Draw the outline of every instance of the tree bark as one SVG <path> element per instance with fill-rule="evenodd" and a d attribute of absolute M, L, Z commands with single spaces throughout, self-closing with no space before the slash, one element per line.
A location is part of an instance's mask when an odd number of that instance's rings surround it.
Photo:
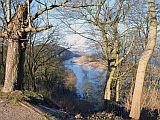
<path fill-rule="evenodd" d="M 116 84 L 116 102 L 120 101 L 119 100 L 120 88 L 120 81 L 121 80 L 117 79 Z"/>
<path fill-rule="evenodd" d="M 139 62 L 139 64 L 138 66 L 136 78 L 134 91 L 132 101 L 131 109 L 130 113 L 130 117 L 135 119 L 139 119 L 140 115 L 141 107 L 141 98 L 143 85 L 145 77 L 145 73 L 147 66 L 149 60 L 153 52 L 154 48 L 156 44 L 157 30 L 157 23 L 155 7 L 155 1 L 153 0 L 148 0 L 148 10 L 149 22 L 149 26 L 148 41 L 145 51 L 143 52 Z"/>
<path fill-rule="evenodd" d="M 110 73 L 108 70 L 109 74 L 108 78 L 105 89 L 104 98 L 106 100 L 110 100 L 111 98 L 111 85 L 114 75 L 116 69 L 114 67 L 111 71 Z"/>
<path fill-rule="evenodd" d="M 8 45 L 7 56 L 6 60 L 6 64 L 5 79 L 4 86 L 2 90 L 2 92 L 8 93 L 9 92 L 13 91 L 15 82 L 16 82 L 17 78 L 17 70 L 19 55 L 19 46 L 18 41 L 12 40 L 13 39 L 9 40 Z"/>
<path fill-rule="evenodd" d="M 6 17 L 7 21 L 8 22 L 9 22 L 11 18 L 11 0 L 7 0 L 7 4 L 6 2 L 7 8 L 7 19 Z"/>

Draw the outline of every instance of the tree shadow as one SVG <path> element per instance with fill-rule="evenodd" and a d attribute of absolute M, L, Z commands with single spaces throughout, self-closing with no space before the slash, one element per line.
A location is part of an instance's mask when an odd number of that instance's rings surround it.
<path fill-rule="evenodd" d="M 27 101 L 35 107 L 39 109 L 50 116 L 53 116 L 59 119 L 63 120 L 67 120 L 74 119 L 76 115 L 85 116 L 90 115 L 88 114 L 93 114 L 95 112 L 94 109 L 94 105 L 91 103 L 87 101 L 80 98 L 75 92 L 70 90 L 63 87 L 60 87 L 53 91 L 51 98 L 44 97 L 43 99 L 38 99 L 34 97 L 31 96 Z"/>
<path fill-rule="evenodd" d="M 122 118 L 127 120 L 131 119 L 129 116 L 129 111 L 127 111 L 123 105 L 120 104 L 122 103 L 119 103 L 111 101 L 105 101 L 104 108 L 105 111 L 109 113 L 113 113 L 117 116 L 122 117 Z M 153 110 L 149 110 L 149 109 L 144 108 L 141 110 L 141 114 L 139 120 L 158 120 L 160 119 L 159 116 L 159 111 L 157 109 Z"/>
<path fill-rule="evenodd" d="M 129 120 L 130 119 L 129 114 L 129 113 L 124 106 L 122 106 L 120 102 L 116 102 L 107 100 L 104 102 L 104 108 L 102 109 L 108 113 L 114 113 L 116 117 L 117 116 L 118 116 L 126 120 Z"/>
<path fill-rule="evenodd" d="M 52 98 L 55 102 L 59 104 L 59 106 L 65 110 L 66 111 L 73 115 L 79 114 L 83 115 L 90 114 L 94 112 L 95 112 L 94 107 L 94 105 L 92 103 L 80 98 L 76 93 L 75 91 L 72 91 L 68 89 L 66 89 L 62 87 L 61 89 L 57 89 L 57 91 L 56 92 L 52 94 Z"/>
<path fill-rule="evenodd" d="M 31 97 L 29 101 L 28 102 L 33 105 L 47 114 L 51 116 L 57 117 L 58 119 L 65 120 L 75 119 L 75 116 L 80 115 L 79 117 L 83 116 L 83 119 L 88 119 L 88 117 L 95 116 L 95 119 L 98 115 L 99 119 L 96 120 L 101 120 L 101 117 L 108 116 L 111 114 L 113 114 L 112 118 L 113 120 L 115 116 L 124 120 L 130 120 L 129 113 L 125 108 L 120 102 L 108 101 L 104 101 L 103 107 L 100 109 L 96 110 L 94 104 L 85 100 L 80 98 L 75 92 L 64 88 L 60 88 L 53 92 L 52 94 L 52 99 L 50 99 L 46 97 L 42 100 Z M 140 120 L 158 120 L 159 111 L 158 110 L 154 110 L 152 111 L 145 108 L 143 108 L 141 112 Z M 104 113 L 105 111 L 105 115 Z"/>
<path fill-rule="evenodd" d="M 160 118 L 159 119 L 160 115 L 159 117 L 159 112 L 156 108 L 155 110 L 150 110 L 146 108 L 143 108 L 141 111 L 140 120 L 159 120 Z"/>

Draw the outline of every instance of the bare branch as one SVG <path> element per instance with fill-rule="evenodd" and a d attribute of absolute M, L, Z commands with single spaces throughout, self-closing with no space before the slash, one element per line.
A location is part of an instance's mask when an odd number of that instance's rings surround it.
<path fill-rule="evenodd" d="M 102 0 L 99 0 L 97 13 L 96 14 L 96 20 L 100 19 L 99 18 L 100 13 L 102 8 Z"/>
<path fill-rule="evenodd" d="M 36 2 L 44 6 L 47 6 L 45 4 L 38 0 L 35 0 Z"/>
<path fill-rule="evenodd" d="M 25 32 L 38 32 L 49 29 L 53 27 L 52 25 L 48 25 L 50 26 L 37 27 L 30 27 L 32 28 L 29 27 L 24 29 Z"/>
<path fill-rule="evenodd" d="M 44 8 L 40 10 L 35 14 L 32 16 L 31 17 L 31 21 L 35 20 L 37 18 L 46 11 L 53 9 L 59 6 L 55 5 L 51 5 L 51 6 Z"/>
<path fill-rule="evenodd" d="M 119 19 L 122 9 L 124 1 L 125 0 L 121 0 L 118 7 L 117 13 L 114 19 L 114 23 L 118 22 L 119 20 Z"/>
<path fill-rule="evenodd" d="M 130 52 L 132 47 L 133 47 L 133 45 L 135 38 L 133 38 L 133 40 L 130 45 L 127 52 L 125 54 L 122 58 L 118 60 L 118 62 L 114 65 L 116 66 L 122 62 L 127 56 Z M 134 35 L 134 37 L 135 37 L 135 36 Z"/>
<path fill-rule="evenodd" d="M 31 17 L 31 19 L 32 21 L 36 19 L 37 18 L 46 11 L 51 10 L 58 7 L 64 7 L 75 8 L 79 8 L 91 6 L 96 6 L 92 4 L 84 5 L 70 5 L 65 3 L 69 2 L 69 0 L 66 0 L 62 3 L 58 4 L 49 6 L 44 8 L 40 10 Z"/>

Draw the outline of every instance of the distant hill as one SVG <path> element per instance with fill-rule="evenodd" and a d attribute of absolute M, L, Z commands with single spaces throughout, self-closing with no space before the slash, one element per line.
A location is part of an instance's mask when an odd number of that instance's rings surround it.
<path fill-rule="evenodd" d="M 76 54 L 78 53 L 75 53 L 66 48 L 56 44 L 40 44 L 35 46 L 34 46 L 36 50 L 37 51 L 42 50 L 40 51 L 45 52 L 46 55 L 52 54 L 52 56 L 59 59 L 63 61 L 66 60 L 67 60 L 73 57 L 78 56 L 80 56 Z"/>
<path fill-rule="evenodd" d="M 81 55 L 77 54 L 77 52 L 70 51 L 70 50 L 61 46 L 57 46 L 56 48 L 55 46 L 55 51 L 58 56 L 61 60 L 67 60 L 73 58 L 71 57 L 76 57 Z"/>

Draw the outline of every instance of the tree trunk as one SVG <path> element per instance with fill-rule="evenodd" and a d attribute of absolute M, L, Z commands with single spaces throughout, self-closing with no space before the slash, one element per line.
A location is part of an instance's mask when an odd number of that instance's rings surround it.
<path fill-rule="evenodd" d="M 5 93 L 13 91 L 14 87 L 14 83 L 16 82 L 17 78 L 17 70 L 19 55 L 19 46 L 18 41 L 12 40 L 13 39 L 9 40 L 8 45 L 7 56 L 6 60 L 6 64 L 5 79 L 4 86 L 2 90 L 2 92 L 6 92 Z"/>
<path fill-rule="evenodd" d="M 6 2 L 8 3 L 6 3 L 7 9 L 7 19 L 6 17 L 7 21 L 8 22 L 9 22 L 11 17 L 11 0 L 7 0 Z"/>
<path fill-rule="evenodd" d="M 139 62 L 139 66 L 138 66 L 136 78 L 134 91 L 132 101 L 131 109 L 130 113 L 130 117 L 135 119 L 139 119 L 140 115 L 141 105 L 141 99 L 143 84 L 145 76 L 145 71 L 149 60 L 153 52 L 154 48 L 156 44 L 157 30 L 157 23 L 156 16 L 155 5 L 155 1 L 153 0 L 148 0 L 148 11 L 149 21 L 149 25 L 148 42 L 146 48 L 141 57 Z"/>
<path fill-rule="evenodd" d="M 24 73 L 23 70 L 24 59 L 24 54 L 21 49 L 22 46 L 24 45 L 25 48 L 25 43 L 20 41 L 22 40 L 20 39 L 27 38 L 27 32 L 21 31 L 21 30 L 25 25 L 25 20 L 27 20 L 27 14 L 26 7 L 25 7 L 22 5 L 18 5 L 17 8 L 16 12 L 11 21 L 9 22 L 8 27 L 9 36 L 7 36 L 11 39 L 8 39 L 8 46 L 6 62 L 5 80 L 3 89 L 1 90 L 4 92 L 10 92 L 14 90 L 15 86 L 15 84 L 17 81 L 18 79 L 18 82 L 21 82 L 19 85 L 20 86 L 22 79 Z M 10 10 L 9 5 L 8 6 L 8 20 L 9 18 L 9 8 Z M 8 0 L 8 4 L 9 4 L 10 0 Z M 19 77 L 20 79 L 17 78 Z M 20 58 L 20 62 L 19 60 Z"/>
<path fill-rule="evenodd" d="M 106 100 L 110 100 L 111 98 L 111 85 L 114 75 L 116 69 L 114 68 L 113 67 L 110 73 L 108 70 L 109 74 L 108 79 L 106 85 L 104 95 L 104 99 Z"/>
<path fill-rule="evenodd" d="M 108 75 L 109 77 L 106 84 L 104 96 L 104 99 L 111 100 L 111 84 L 114 78 L 114 75 L 116 71 L 117 67 L 116 63 L 117 64 L 118 63 L 119 55 L 119 40 L 120 36 L 119 38 L 118 27 L 118 20 L 114 23 L 113 28 L 114 26 L 114 48 L 112 49 L 113 48 L 108 48 L 107 50 L 108 56 L 110 56 L 108 59 L 108 71 L 109 75 Z M 112 46 L 107 46 L 110 47 Z"/>
<path fill-rule="evenodd" d="M 18 70 L 18 74 L 16 88 L 18 90 L 23 90 L 24 88 L 24 71 L 25 57 L 25 48 L 21 48 L 21 47 L 20 45 L 19 55 L 20 53 L 19 58 Z"/>
<path fill-rule="evenodd" d="M 108 52 L 110 52 L 110 56 L 108 60 L 108 77 L 107 75 L 108 78 L 105 89 L 104 98 L 106 100 L 111 100 L 111 84 L 114 78 L 114 75 L 116 71 L 117 67 L 116 65 L 118 61 L 118 55 L 119 57 L 117 50 L 118 52 L 118 44 L 117 39 L 115 36 L 116 41 L 115 39 L 116 42 L 114 44 L 114 49 L 110 51 L 109 49 Z"/>
<path fill-rule="evenodd" d="M 119 100 L 119 98 L 120 90 L 119 92 L 120 88 L 119 90 L 120 86 L 120 81 L 121 80 L 117 79 L 116 84 L 116 102 L 120 101 Z"/>

